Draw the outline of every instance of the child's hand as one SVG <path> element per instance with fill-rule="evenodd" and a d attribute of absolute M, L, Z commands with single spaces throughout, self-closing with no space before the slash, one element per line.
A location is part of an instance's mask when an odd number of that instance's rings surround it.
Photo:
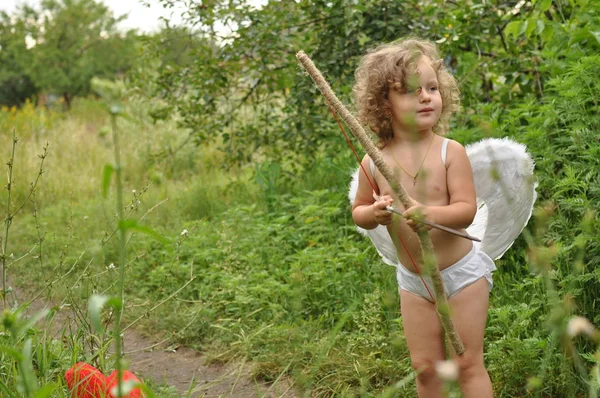
<path fill-rule="evenodd" d="M 374 202 L 372 206 L 374 218 L 377 223 L 381 225 L 388 225 L 392 223 L 392 213 L 385 209 L 388 206 L 393 206 L 393 201 L 392 196 L 386 195 L 381 197 L 380 197 L 378 201 Z"/>
<path fill-rule="evenodd" d="M 406 222 L 408 226 L 412 228 L 415 232 L 432 230 L 431 226 L 415 221 L 416 220 L 426 220 L 431 222 L 435 222 L 432 217 L 429 211 L 427 206 L 421 204 L 413 200 L 413 206 L 409 208 L 403 213 L 403 217 L 407 220 Z"/>

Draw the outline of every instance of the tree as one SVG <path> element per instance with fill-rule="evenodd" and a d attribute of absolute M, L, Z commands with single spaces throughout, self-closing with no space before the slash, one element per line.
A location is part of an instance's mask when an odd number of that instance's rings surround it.
<path fill-rule="evenodd" d="M 26 38 L 27 33 L 23 23 L 19 22 L 13 23 L 9 15 L 4 12 L 0 13 L 0 105 L 15 106 L 20 104 L 37 93 L 37 88 L 22 66 L 30 62 L 30 55 L 27 49 Z"/>
<path fill-rule="evenodd" d="M 554 53 L 568 47 L 575 58 L 599 50 L 598 36 L 594 23 L 599 6 L 588 1 L 542 0 L 531 2 L 505 0 L 492 2 L 417 0 L 378 0 L 363 2 L 346 0 L 270 1 L 261 8 L 253 7 L 243 0 L 203 2 L 202 7 L 183 0 L 161 0 L 165 6 L 189 4 L 187 15 L 197 32 L 208 44 L 195 54 L 198 62 L 182 67 L 176 65 L 160 71 L 155 82 L 162 98 L 168 102 L 166 109 L 181 114 L 183 126 L 194 132 L 198 142 L 213 139 L 219 141 L 231 160 L 241 162 L 267 157 L 288 162 L 311 164 L 315 156 L 338 153 L 344 145 L 332 117 L 311 83 L 300 71 L 294 55 L 300 48 L 307 52 L 323 72 L 344 102 L 350 103 L 353 74 L 360 56 L 371 46 L 409 36 L 418 36 L 436 41 L 446 57 L 447 64 L 461 77 L 463 106 L 468 110 L 483 103 L 507 104 L 518 99 L 532 97 L 532 101 L 540 101 L 546 80 L 564 67 Z M 476 117 L 470 117 L 459 122 L 474 125 L 482 121 Z"/>
<path fill-rule="evenodd" d="M 43 90 L 55 92 L 63 97 L 68 109 L 73 97 L 89 92 L 90 79 L 95 76 L 109 78 L 114 78 L 116 74 L 126 72 L 136 59 L 136 42 L 134 33 L 122 34 L 117 30 L 117 24 L 123 17 L 115 18 L 105 4 L 95 0 L 43 0 L 39 10 L 24 7 L 16 17 L 26 27 L 27 33 L 35 44 L 29 51 L 31 53 L 30 62 L 22 66 L 36 86 Z"/>

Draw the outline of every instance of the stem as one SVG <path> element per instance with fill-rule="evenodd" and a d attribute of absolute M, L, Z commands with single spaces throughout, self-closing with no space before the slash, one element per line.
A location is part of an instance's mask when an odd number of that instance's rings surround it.
<path fill-rule="evenodd" d="M 327 82 L 311 60 L 304 52 L 300 51 L 296 56 L 298 60 L 311 77 L 327 101 L 349 126 L 352 133 L 359 141 L 378 169 L 387 181 L 405 208 L 409 208 L 412 204 L 405 190 L 393 173 L 392 169 L 386 164 L 380 152 L 369 138 L 360 124 L 335 95 Z M 419 234 L 421 256 L 424 260 L 425 270 L 429 273 L 433 283 L 436 305 L 436 310 L 440 318 L 441 323 L 452 345 L 454 352 L 459 355 L 464 354 L 464 347 L 454 327 L 452 320 L 449 315 L 449 309 L 440 272 L 435 258 L 431 239 L 426 231 Z"/>
<path fill-rule="evenodd" d="M 6 280 L 6 267 L 7 245 L 10 226 L 12 222 L 12 217 L 10 209 L 11 207 L 12 180 L 13 166 L 14 162 L 16 145 L 18 141 L 15 130 L 13 128 L 13 140 L 11 157 L 8 163 L 8 178 L 7 191 L 8 189 L 7 205 L 4 236 L 2 240 L 2 252 L 0 256 L 2 264 L 2 292 L 4 309 L 6 306 L 6 297 L 7 293 Z"/>
<path fill-rule="evenodd" d="M 33 215 L 35 222 L 36 229 L 38 237 L 38 246 L 39 252 L 38 256 L 40 269 L 42 269 L 43 265 L 43 252 L 42 245 L 45 238 L 45 234 L 42 234 L 41 230 L 41 226 L 38 217 L 38 212 L 35 191 L 32 196 L 32 203 L 34 207 L 33 210 Z"/>
<path fill-rule="evenodd" d="M 43 153 L 37 156 L 41 158 L 40 167 L 37 177 L 36 175 L 35 181 L 31 183 L 30 188 L 28 195 L 18 208 L 14 211 L 11 217 L 14 218 L 15 215 L 20 212 L 20 211 L 35 193 L 35 188 L 36 188 L 40 178 L 44 172 L 43 167 L 46 156 L 47 158 L 49 144 L 47 141 L 46 144 L 43 148 Z"/>
<path fill-rule="evenodd" d="M 124 219 L 123 192 L 122 177 L 122 167 L 120 159 L 120 152 L 117 128 L 116 114 L 111 114 L 111 119 L 115 156 L 115 161 L 116 181 L 117 187 L 116 191 L 117 195 L 117 214 L 119 226 L 119 269 L 120 273 L 119 278 L 119 288 L 118 292 L 119 304 L 116 308 L 115 315 L 115 323 L 114 327 L 115 341 L 116 364 L 115 367 L 117 371 L 117 397 L 121 398 L 123 396 L 122 391 L 122 383 L 123 371 L 121 358 L 122 354 L 121 323 L 122 311 L 124 307 L 123 301 L 124 291 L 125 266 L 126 260 L 126 243 L 125 228 L 120 224 Z"/>

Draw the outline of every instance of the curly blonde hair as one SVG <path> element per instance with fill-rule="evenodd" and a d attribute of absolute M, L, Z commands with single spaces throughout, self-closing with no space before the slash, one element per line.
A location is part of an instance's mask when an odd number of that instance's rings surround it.
<path fill-rule="evenodd" d="M 457 82 L 445 67 L 434 43 L 416 38 L 411 38 L 401 41 L 384 44 L 370 50 L 362 59 L 356 71 L 355 76 L 356 81 L 353 90 L 360 123 L 369 127 L 379 138 L 379 146 L 383 147 L 394 138 L 390 116 L 390 104 L 388 100 L 388 94 L 390 87 L 400 91 L 408 86 L 407 78 L 416 72 L 416 65 L 422 56 L 429 58 L 432 66 L 436 73 L 443 105 L 440 118 L 433 129 L 436 134 L 446 134 L 449 120 L 453 112 L 457 110 L 459 102 L 459 90 Z"/>

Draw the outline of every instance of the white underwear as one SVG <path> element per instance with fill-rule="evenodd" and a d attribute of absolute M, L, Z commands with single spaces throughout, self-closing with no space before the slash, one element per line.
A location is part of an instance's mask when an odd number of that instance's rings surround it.
<path fill-rule="evenodd" d="M 489 290 L 493 287 L 492 272 L 497 270 L 492 259 L 486 254 L 480 251 L 475 243 L 470 252 L 457 262 L 441 271 L 440 272 L 444 285 L 446 296 L 450 298 L 457 294 L 463 289 L 483 277 L 487 279 Z M 418 274 L 408 270 L 402 264 L 398 263 L 397 268 L 397 280 L 400 288 L 423 297 L 431 302 L 431 298 Z M 433 290 L 431 278 L 427 276 L 422 276 L 433 295 Z"/>

